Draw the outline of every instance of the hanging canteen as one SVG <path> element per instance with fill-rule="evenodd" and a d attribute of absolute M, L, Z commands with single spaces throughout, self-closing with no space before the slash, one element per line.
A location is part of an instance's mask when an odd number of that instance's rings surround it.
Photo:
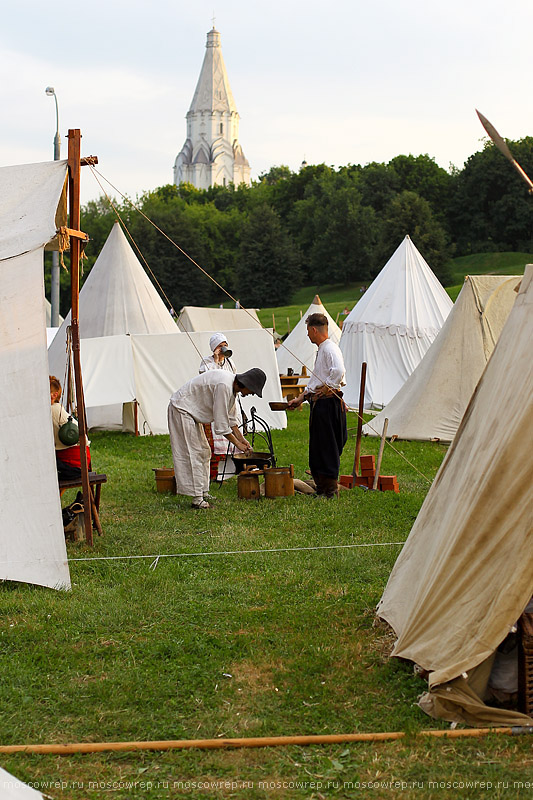
<path fill-rule="evenodd" d="M 68 421 L 61 426 L 58 431 L 58 438 L 65 446 L 72 446 L 79 442 L 79 432 L 77 423 L 73 420 L 72 416 L 69 416 Z"/>

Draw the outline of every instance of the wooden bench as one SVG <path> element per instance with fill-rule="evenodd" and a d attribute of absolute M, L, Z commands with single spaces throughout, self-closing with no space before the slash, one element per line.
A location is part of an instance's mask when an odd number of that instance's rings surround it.
<path fill-rule="evenodd" d="M 103 532 L 100 522 L 99 513 L 100 503 L 101 485 L 107 481 L 107 475 L 93 472 L 89 472 L 89 477 L 90 495 L 92 514 L 95 526 L 101 536 Z M 59 479 L 60 497 L 66 489 L 82 487 L 82 480 L 80 475 L 80 478 L 68 479 Z"/>

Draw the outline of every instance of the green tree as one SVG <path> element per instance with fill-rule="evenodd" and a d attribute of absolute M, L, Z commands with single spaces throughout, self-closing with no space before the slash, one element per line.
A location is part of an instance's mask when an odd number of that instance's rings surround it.
<path fill-rule="evenodd" d="M 286 304 L 299 283 L 298 256 L 292 239 L 284 229 L 277 213 L 265 203 L 253 209 L 243 227 L 237 273 L 236 295 L 246 307 L 274 306 Z"/>
<path fill-rule="evenodd" d="M 379 245 L 375 252 L 376 260 L 374 272 L 377 273 L 404 239 L 408 235 L 436 275 L 444 285 L 449 280 L 449 276 L 446 265 L 449 260 L 449 251 L 445 231 L 433 214 L 429 202 L 413 192 L 405 191 L 395 197 L 389 204 L 385 211 Z"/>
<path fill-rule="evenodd" d="M 487 143 L 483 150 L 472 155 L 467 161 L 462 171 L 457 174 L 454 204 L 450 212 L 450 219 L 459 255 L 477 252 L 513 250 L 529 252 L 533 247 L 533 212 L 532 199 L 527 190 L 527 186 L 503 155 L 492 143 Z M 533 136 L 514 142 L 508 141 L 511 152 L 528 175 L 533 176 Z"/>

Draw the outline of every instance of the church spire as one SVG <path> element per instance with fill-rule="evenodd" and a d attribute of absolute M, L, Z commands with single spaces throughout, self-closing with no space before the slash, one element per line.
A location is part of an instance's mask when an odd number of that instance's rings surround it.
<path fill-rule="evenodd" d="M 230 86 L 220 44 L 220 34 L 214 27 L 207 34 L 206 50 L 197 86 L 187 116 L 187 139 L 175 162 L 174 171 L 174 182 L 178 185 L 183 182 L 188 182 L 199 188 L 205 189 L 212 185 L 250 183 L 250 168 L 238 140 L 239 116 Z"/>

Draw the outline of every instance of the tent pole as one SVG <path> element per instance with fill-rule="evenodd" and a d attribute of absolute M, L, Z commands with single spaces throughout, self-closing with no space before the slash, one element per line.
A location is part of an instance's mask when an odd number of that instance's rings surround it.
<path fill-rule="evenodd" d="M 79 438 L 85 533 L 87 544 L 93 545 L 90 493 L 86 441 L 86 420 L 81 368 L 79 326 L 79 275 L 80 239 L 76 236 L 70 235 L 71 291 L 71 324 L 72 346 L 78 417 Z M 81 144 L 81 133 L 79 129 L 68 129 L 68 162 L 69 226 L 72 231 L 80 231 L 80 188 L 81 166 L 80 162 Z"/>
<path fill-rule="evenodd" d="M 388 425 L 389 420 L 385 417 L 380 443 L 376 467 L 376 471 L 373 483 L 372 490 L 376 490 L 378 486 L 380 472 L 383 453 Z"/>
<path fill-rule="evenodd" d="M 360 391 L 358 416 L 356 440 L 356 444 L 352 477 L 355 479 L 358 475 L 359 460 L 360 454 L 361 442 L 363 419 L 364 401 L 366 381 L 367 362 L 363 362 L 361 366 Z"/>

